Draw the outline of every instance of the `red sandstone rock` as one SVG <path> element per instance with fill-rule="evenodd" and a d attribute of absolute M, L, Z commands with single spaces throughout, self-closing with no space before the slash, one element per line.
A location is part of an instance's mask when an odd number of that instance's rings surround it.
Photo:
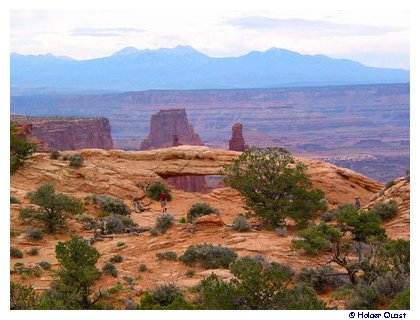
<path fill-rule="evenodd" d="M 154 149 L 163 147 L 185 145 L 203 145 L 203 144 L 200 138 L 194 131 L 193 127 L 188 121 L 185 109 L 169 109 L 165 110 L 161 110 L 156 114 L 152 115 L 151 122 L 150 132 L 148 136 L 141 145 L 140 149 L 143 150 Z M 168 177 L 166 180 L 177 189 L 192 192 L 199 192 L 203 193 L 209 191 L 204 176 L 179 176 L 177 177 Z"/>
<path fill-rule="evenodd" d="M 203 145 L 203 144 L 200 138 L 194 131 L 193 127 L 188 121 L 185 109 L 167 109 L 165 110 L 161 110 L 156 114 L 152 115 L 151 122 L 150 132 L 146 139 L 141 144 L 140 150 L 147 150 L 164 147 L 172 146 L 173 142 L 173 137 L 175 134 L 178 138 L 178 143 L 184 145 Z"/>
<path fill-rule="evenodd" d="M 107 118 L 96 118 L 92 119 L 64 120 L 46 120 L 39 122 L 34 122 L 32 125 L 32 134 L 44 143 L 48 145 L 51 149 L 63 151 L 67 150 L 90 149 L 101 149 L 108 150 L 113 149 L 113 143 L 111 135 L 111 128 Z"/>
<path fill-rule="evenodd" d="M 213 215 L 206 215 L 198 218 L 193 221 L 193 224 L 197 226 L 207 226 L 205 227 L 217 226 L 215 227 L 225 226 L 225 224 L 221 218 L 220 216 L 212 214 Z"/>
<path fill-rule="evenodd" d="M 18 123 L 20 124 L 15 124 L 15 127 L 17 131 L 17 135 L 22 138 L 26 138 L 28 142 L 36 146 L 37 150 L 37 152 L 52 152 L 51 148 L 41 141 L 35 136 L 34 136 L 32 132 L 33 126 L 31 123 Z"/>
<path fill-rule="evenodd" d="M 235 123 L 232 127 L 232 136 L 230 140 L 229 141 L 229 150 L 236 151 L 244 151 L 249 147 L 245 145 L 244 137 L 243 139 L 242 124 L 240 123 Z"/>

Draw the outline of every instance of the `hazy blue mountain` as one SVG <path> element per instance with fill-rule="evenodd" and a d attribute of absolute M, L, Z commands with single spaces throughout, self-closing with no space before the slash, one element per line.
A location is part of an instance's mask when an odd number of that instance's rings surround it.
<path fill-rule="evenodd" d="M 306 86 L 381 83 L 402 83 L 409 82 L 410 74 L 409 70 L 368 67 L 350 60 L 330 58 L 322 55 L 304 55 L 284 49 L 272 48 L 264 52 L 254 51 L 240 57 L 213 58 L 201 53 L 189 46 L 178 46 L 172 49 L 164 48 L 153 50 L 139 50 L 133 47 L 125 48 L 108 57 L 86 60 L 76 60 L 66 57 L 58 57 L 50 54 L 44 55 L 29 55 L 11 54 L 11 86 L 29 88 L 39 87 L 48 88 L 61 88 L 87 90 L 122 90 L 177 89 L 255 88 L 295 86 Z"/>

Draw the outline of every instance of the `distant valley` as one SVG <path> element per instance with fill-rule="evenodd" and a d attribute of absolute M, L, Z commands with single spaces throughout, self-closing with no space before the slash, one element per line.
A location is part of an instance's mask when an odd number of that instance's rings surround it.
<path fill-rule="evenodd" d="M 409 84 L 370 85 L 261 89 L 166 91 L 144 91 L 102 94 L 68 94 L 20 95 L 11 97 L 11 113 L 39 116 L 78 116 L 93 117 L 102 116 L 110 118 L 114 147 L 127 150 L 138 150 L 142 141 L 149 131 L 151 115 L 161 109 L 174 108 L 185 108 L 190 122 L 205 144 L 214 147 L 227 148 L 233 122 L 243 122 L 245 140 L 248 145 L 271 146 L 282 146 L 298 155 L 320 159 L 358 171 L 382 182 L 404 175 L 409 166 L 410 140 L 409 130 L 410 116 L 409 100 L 410 92 Z"/>

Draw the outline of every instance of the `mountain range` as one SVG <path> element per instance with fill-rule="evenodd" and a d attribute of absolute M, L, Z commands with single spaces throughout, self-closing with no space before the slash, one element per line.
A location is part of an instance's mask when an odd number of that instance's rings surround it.
<path fill-rule="evenodd" d="M 305 55 L 284 49 L 272 48 L 262 52 L 254 51 L 242 56 L 217 58 L 208 56 L 189 46 L 178 46 L 174 48 L 168 48 L 139 50 L 133 47 L 127 47 L 109 56 L 95 59 L 79 60 L 50 54 L 42 55 L 23 55 L 16 53 L 10 54 L 11 72 L 10 79 L 12 88 L 59 88 L 71 90 L 99 90 L 120 91 L 157 89 L 161 90 L 172 89 L 184 90 L 191 89 L 262 88 L 362 84 L 405 83 L 410 81 L 410 70 L 369 67 L 357 62 L 345 59 L 336 59 L 321 55 Z"/>

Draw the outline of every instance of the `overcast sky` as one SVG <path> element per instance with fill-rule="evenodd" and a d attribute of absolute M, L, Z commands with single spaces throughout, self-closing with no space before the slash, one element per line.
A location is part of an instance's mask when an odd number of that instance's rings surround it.
<path fill-rule="evenodd" d="M 49 54 L 69 56 L 78 59 L 87 59 L 108 56 L 124 47 L 131 46 L 141 49 L 171 48 L 180 45 L 189 45 L 210 56 L 218 57 L 243 55 L 253 50 L 263 51 L 272 47 L 284 48 L 304 54 L 322 54 L 338 58 L 346 58 L 358 61 L 370 66 L 404 68 L 408 69 L 410 65 L 409 12 L 385 12 L 335 11 L 216 11 L 212 12 L 194 11 L 162 12 L 142 10 L 126 12 L 122 11 L 11 11 L 11 51 L 26 54 Z"/>

